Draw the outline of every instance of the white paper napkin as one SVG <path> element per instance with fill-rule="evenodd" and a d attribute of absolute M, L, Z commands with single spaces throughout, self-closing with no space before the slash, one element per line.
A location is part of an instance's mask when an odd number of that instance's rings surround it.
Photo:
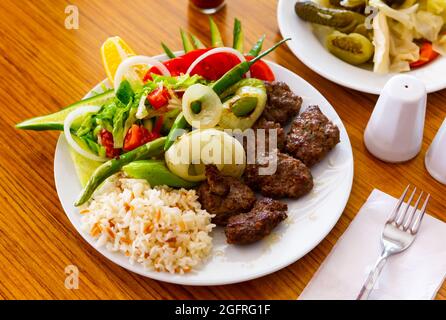
<path fill-rule="evenodd" d="M 374 190 L 351 224 L 316 273 L 299 298 L 303 300 L 323 299 L 356 299 L 359 292 L 381 251 L 380 244 L 380 238 L 384 224 L 397 202 L 396 199 L 378 190 Z M 389 258 L 370 298 L 375 300 L 386 299 L 433 299 L 444 281 L 446 274 L 446 223 L 426 214 L 415 242 L 404 252 Z"/>

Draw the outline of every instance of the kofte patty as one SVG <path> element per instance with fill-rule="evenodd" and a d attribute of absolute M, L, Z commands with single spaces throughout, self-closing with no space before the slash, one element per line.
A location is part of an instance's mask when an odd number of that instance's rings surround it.
<path fill-rule="evenodd" d="M 262 156 L 256 158 L 256 164 L 247 164 L 244 174 L 244 180 L 253 190 L 257 190 L 263 195 L 267 197 L 278 198 L 298 198 L 310 192 L 313 187 L 313 180 L 311 172 L 307 166 L 299 160 L 285 154 L 277 152 L 275 157 L 274 153 Z M 277 170 L 272 174 L 265 174 L 259 170 L 270 166 L 272 161 L 277 161 Z"/>
<path fill-rule="evenodd" d="M 215 165 L 208 165 L 206 168 L 206 173 L 207 181 L 203 182 L 198 188 L 199 201 L 202 205 L 202 207 L 210 213 L 216 215 L 212 221 L 218 225 L 226 225 L 230 216 L 249 211 L 253 206 L 256 200 L 256 197 L 253 191 L 239 179 L 227 176 L 223 176 Z"/>
<path fill-rule="evenodd" d="M 286 83 L 274 81 L 275 82 L 265 82 L 266 89 L 267 93 L 267 103 L 262 115 L 266 120 L 278 123 L 283 126 L 298 114 L 300 110 L 302 103 L 302 98 L 294 94 Z"/>
<path fill-rule="evenodd" d="M 269 142 L 270 144 L 270 134 L 272 130 L 276 130 L 277 141 L 276 145 L 271 146 L 271 150 L 276 149 L 283 150 L 285 146 L 286 137 L 284 129 L 282 128 L 280 124 L 266 119 L 262 117 L 256 121 L 252 128 L 255 132 L 256 140 L 256 150 L 263 148 L 264 151 L 268 151 L 270 147 Z M 259 129 L 265 129 L 264 135 L 259 134 Z"/>
<path fill-rule="evenodd" d="M 272 231 L 279 223 L 287 218 L 287 204 L 267 198 L 257 201 L 250 212 L 237 215 L 230 218 L 226 227 L 225 226 L 225 231 L 228 244 L 237 244 L 241 245 L 253 243 L 258 241 L 269 235 Z"/>
<path fill-rule="evenodd" d="M 295 118 L 292 124 L 291 129 L 287 136 L 286 143 L 286 152 L 298 159 L 310 167 L 322 160 L 327 154 L 331 150 L 340 142 L 340 135 L 339 128 L 328 119 L 320 110 L 318 106 L 311 106 L 301 114 Z"/>

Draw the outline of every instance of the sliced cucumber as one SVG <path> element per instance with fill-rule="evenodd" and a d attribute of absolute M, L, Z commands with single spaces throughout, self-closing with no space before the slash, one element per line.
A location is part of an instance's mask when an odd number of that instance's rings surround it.
<path fill-rule="evenodd" d="M 219 28 L 218 27 L 214 20 L 213 21 L 212 17 L 209 17 L 210 26 L 211 34 L 211 43 L 212 47 L 223 47 L 224 45 Z"/>
<path fill-rule="evenodd" d="M 72 159 L 75 166 L 76 173 L 78 177 L 82 187 L 86 187 L 85 186 L 95 170 L 103 163 L 95 161 L 86 158 L 81 155 L 75 151 L 70 146 L 70 154 Z"/>
<path fill-rule="evenodd" d="M 77 102 L 55 113 L 50 114 L 29 119 L 16 125 L 16 128 L 24 130 L 33 130 L 37 131 L 50 130 L 56 130 L 63 131 L 63 127 L 64 121 L 67 115 L 76 109 L 80 107 L 88 105 L 99 106 L 104 104 L 112 100 L 115 96 L 114 90 L 108 90 L 108 91 L 86 99 Z"/>
<path fill-rule="evenodd" d="M 180 32 L 184 49 L 185 53 L 187 53 L 193 50 L 194 50 L 194 46 L 189 37 L 189 34 L 185 32 L 181 29 L 180 28 Z"/>
<path fill-rule="evenodd" d="M 233 40 L 233 48 L 237 50 L 243 54 L 244 52 L 244 35 L 241 22 L 236 17 L 234 21 Z"/>

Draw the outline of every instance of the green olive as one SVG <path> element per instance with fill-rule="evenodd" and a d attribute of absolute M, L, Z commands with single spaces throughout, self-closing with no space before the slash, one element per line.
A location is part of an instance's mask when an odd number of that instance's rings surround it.
<path fill-rule="evenodd" d="M 373 55 L 374 51 L 374 47 L 372 43 L 369 39 L 362 35 L 357 33 L 352 33 L 348 35 L 337 31 L 335 31 L 329 35 L 326 40 L 326 46 L 329 51 L 337 57 L 353 65 L 359 65 L 364 63 L 370 60 Z"/>

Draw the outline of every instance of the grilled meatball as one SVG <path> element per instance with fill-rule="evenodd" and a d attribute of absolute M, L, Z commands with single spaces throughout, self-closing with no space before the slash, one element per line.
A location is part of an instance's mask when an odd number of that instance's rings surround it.
<path fill-rule="evenodd" d="M 264 150 L 267 151 L 269 150 L 269 138 L 270 130 L 276 130 L 277 134 L 277 146 L 271 146 L 271 149 L 276 149 L 283 150 L 285 145 L 286 136 L 284 130 L 279 123 L 277 123 L 268 120 L 262 117 L 253 125 L 252 129 L 256 132 L 256 142 L 257 150 L 259 149 L 259 145 L 264 146 Z M 264 135 L 265 141 L 260 141 L 264 139 L 258 139 L 259 135 L 257 133 L 257 129 L 264 129 L 265 133 Z"/>
<path fill-rule="evenodd" d="M 301 161 L 282 153 L 277 152 L 277 158 L 276 158 L 273 154 L 257 158 L 256 163 L 247 165 L 244 175 L 245 182 L 252 188 L 261 192 L 262 195 L 274 198 L 283 198 L 287 197 L 292 198 L 298 198 L 306 194 L 312 190 L 313 186 L 313 180 L 311 172 Z M 277 171 L 271 175 L 261 175 L 260 168 L 268 167 L 271 161 L 277 160 Z"/>
<path fill-rule="evenodd" d="M 291 129 L 287 136 L 286 145 L 286 149 L 287 153 L 300 160 L 308 166 L 310 167 L 323 159 L 329 151 L 333 149 L 340 141 L 340 133 L 338 127 L 331 122 L 320 110 L 318 106 L 311 106 L 293 121 Z"/>
<path fill-rule="evenodd" d="M 282 82 L 265 82 L 268 97 L 266 106 L 264 111 L 262 115 L 266 120 L 278 123 L 284 125 L 298 114 L 300 110 L 302 103 L 302 98 L 294 94 L 290 89 L 286 83 Z"/>
<path fill-rule="evenodd" d="M 253 206 L 256 200 L 254 192 L 239 179 L 232 177 L 221 175 L 216 166 L 212 165 L 208 165 L 206 168 L 206 174 L 207 180 L 200 185 L 198 189 L 199 200 L 205 210 L 212 214 L 216 215 L 212 221 L 218 225 L 226 225 L 229 217 L 240 213 L 249 211 Z"/>
<path fill-rule="evenodd" d="M 287 204 L 267 198 L 266 198 L 256 202 L 253 209 L 250 212 L 237 215 L 230 218 L 225 230 L 226 237 L 229 244 L 238 244 L 242 245 L 256 242 L 262 239 L 271 233 L 271 232 L 279 223 L 287 218 Z"/>

